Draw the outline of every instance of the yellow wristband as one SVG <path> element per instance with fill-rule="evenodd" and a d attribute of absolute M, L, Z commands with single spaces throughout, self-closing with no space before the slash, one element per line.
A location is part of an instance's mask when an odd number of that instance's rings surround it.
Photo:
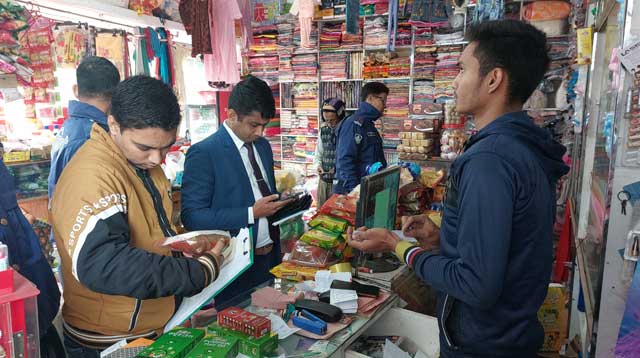
<path fill-rule="evenodd" d="M 405 253 L 411 248 L 415 246 L 415 244 L 405 241 L 401 241 L 396 245 L 395 252 L 397 256 L 401 261 L 402 262 L 406 264 L 405 259 Z"/>

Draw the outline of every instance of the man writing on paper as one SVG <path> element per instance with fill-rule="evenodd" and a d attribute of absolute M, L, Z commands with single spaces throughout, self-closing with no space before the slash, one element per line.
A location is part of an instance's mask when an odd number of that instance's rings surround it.
<path fill-rule="evenodd" d="M 135 76 L 120 83 L 114 91 L 108 123 L 109 132 L 94 123 L 90 139 L 79 149 L 62 174 L 51 202 L 51 211 L 54 235 L 60 251 L 65 288 L 63 310 L 65 345 L 69 358 L 98 358 L 101 350 L 123 339 L 153 338 L 160 333 L 175 311 L 182 297 L 196 294 L 217 278 L 222 262 L 221 253 L 227 241 L 220 240 L 207 246 L 208 251 L 196 258 L 186 258 L 158 245 L 158 241 L 176 234 L 170 222 L 172 206 L 169 183 L 159 165 L 175 141 L 177 128 L 180 122 L 180 110 L 175 93 L 159 80 L 143 76 Z"/>
<path fill-rule="evenodd" d="M 479 132 L 467 141 L 464 153 L 453 162 L 450 170 L 440 230 L 425 216 L 409 218 L 403 227 L 405 235 L 417 238 L 423 247 L 440 245 L 440 254 L 402 241 L 395 235 L 384 229 L 361 229 L 349 236 L 349 245 L 368 252 L 394 251 L 419 277 L 439 291 L 437 311 L 440 330 L 441 357 L 536 357 L 545 337 L 537 313 L 545 298 L 551 274 L 556 185 L 557 180 L 569 171 L 562 159 L 565 149 L 544 130 L 536 126 L 522 106 L 543 78 L 549 63 L 545 34 L 530 25 L 514 20 L 486 21 L 467 32 L 470 42 L 460 57 L 461 72 L 454 82 L 458 112 L 473 114 Z"/>
<path fill-rule="evenodd" d="M 182 197 L 182 224 L 189 230 L 228 230 L 235 236 L 240 228 L 251 227 L 253 232 L 254 262 L 252 267 L 216 296 L 216 308 L 221 309 L 231 302 L 235 303 L 248 295 L 248 291 L 272 278 L 268 270 L 281 262 L 279 228 L 271 225 L 268 219 L 290 201 L 280 201 L 276 189 L 273 155 L 269 142 L 262 137 L 265 126 L 275 114 L 275 102 L 270 88 L 264 81 L 249 75 L 234 87 L 229 99 L 228 112 L 229 118 L 217 132 L 191 147 L 187 153 L 181 193 Z"/>

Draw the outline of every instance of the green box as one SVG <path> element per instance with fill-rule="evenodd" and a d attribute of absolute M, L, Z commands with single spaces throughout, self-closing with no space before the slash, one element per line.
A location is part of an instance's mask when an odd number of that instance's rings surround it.
<path fill-rule="evenodd" d="M 201 341 L 196 346 L 185 358 L 236 358 L 238 351 L 238 339 L 231 336 L 222 337 L 214 336 L 207 336 Z"/>
<path fill-rule="evenodd" d="M 204 331 L 196 329 L 182 328 L 177 328 L 162 335 L 152 344 L 136 355 L 139 358 L 184 358 L 196 345 L 205 335 Z"/>
<path fill-rule="evenodd" d="M 216 324 L 213 324 L 208 327 L 208 333 L 220 337 L 232 337 L 238 339 L 238 352 L 252 358 L 264 358 L 265 356 L 269 356 L 276 352 L 278 347 L 278 335 L 274 334 L 266 335 L 257 339 L 236 331 L 220 327 Z"/>
<path fill-rule="evenodd" d="M 258 339 L 247 337 L 246 339 L 239 341 L 239 345 L 238 350 L 239 352 L 252 358 L 263 358 L 266 356 L 272 355 L 277 350 L 278 346 L 278 334 L 272 334 L 270 335 L 266 335 Z"/>

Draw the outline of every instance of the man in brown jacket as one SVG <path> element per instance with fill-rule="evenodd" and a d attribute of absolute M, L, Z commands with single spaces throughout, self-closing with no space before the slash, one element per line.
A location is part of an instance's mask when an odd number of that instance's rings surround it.
<path fill-rule="evenodd" d="M 51 212 L 55 237 L 61 255 L 64 286 L 64 303 L 63 310 L 65 345 L 69 357 L 98 358 L 101 350 L 122 339 L 152 338 L 160 333 L 177 308 L 182 297 L 196 294 L 217 278 L 224 242 L 220 241 L 211 250 L 196 258 L 186 258 L 158 245 L 157 241 L 176 234 L 170 222 L 172 208 L 169 183 L 159 165 L 175 141 L 177 128 L 180 122 L 180 110 L 175 94 L 159 80 L 137 75 L 120 83 L 113 94 L 110 114 L 108 118 L 109 133 L 94 123 L 90 138 L 73 157 L 60 178 L 51 203 Z"/>

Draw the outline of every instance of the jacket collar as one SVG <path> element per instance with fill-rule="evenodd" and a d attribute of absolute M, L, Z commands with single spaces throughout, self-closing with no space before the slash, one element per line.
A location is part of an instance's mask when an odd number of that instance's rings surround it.
<path fill-rule="evenodd" d="M 361 102 L 360 106 L 355 114 L 356 118 L 356 121 L 360 122 L 361 124 L 365 121 L 369 121 L 373 122 L 382 116 L 382 113 L 370 104 L 367 102 Z"/>
<path fill-rule="evenodd" d="M 69 117 L 80 118 L 86 118 L 94 121 L 103 125 L 107 125 L 107 118 L 106 114 L 94 106 L 89 104 L 73 100 L 69 102 Z"/>

